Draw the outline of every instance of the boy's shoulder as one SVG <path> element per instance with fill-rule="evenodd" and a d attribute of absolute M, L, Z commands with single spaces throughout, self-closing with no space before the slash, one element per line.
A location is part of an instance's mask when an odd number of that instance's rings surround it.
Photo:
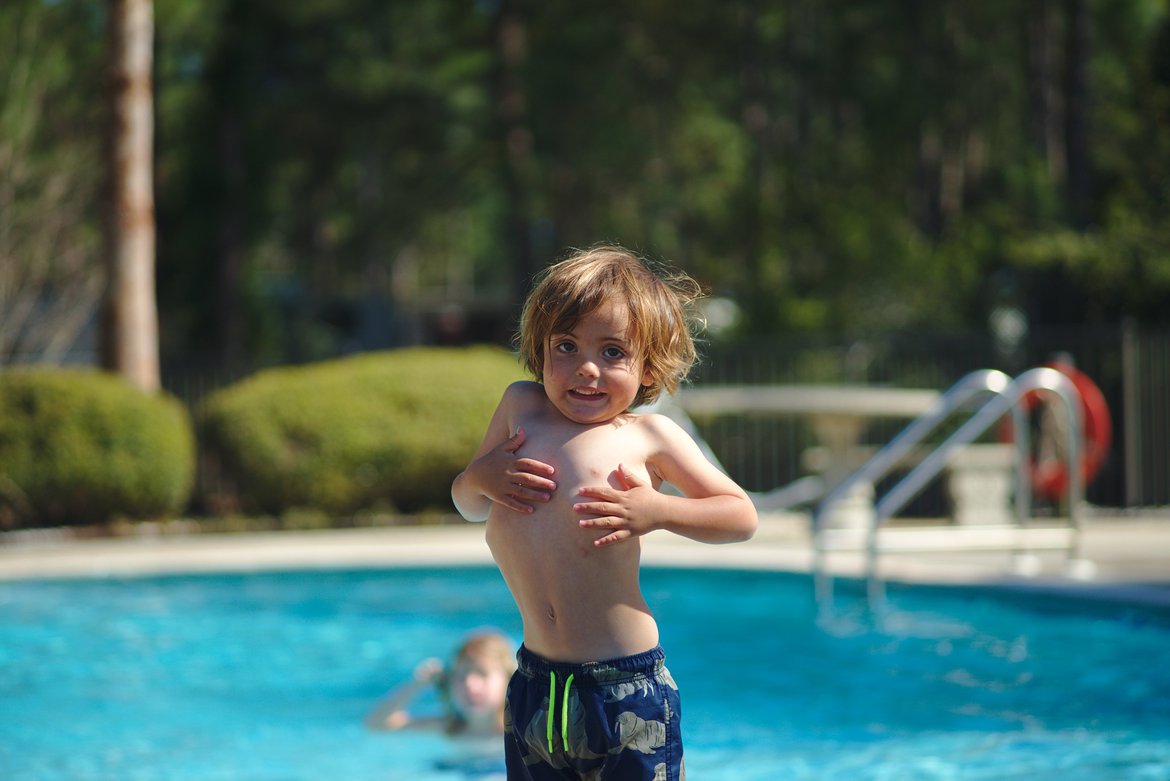
<path fill-rule="evenodd" d="M 514 399 L 519 400 L 537 397 L 544 398 L 544 388 L 542 384 L 531 380 L 519 380 L 513 382 L 504 390 L 504 399 Z"/>
<path fill-rule="evenodd" d="M 534 407 L 543 404 L 546 398 L 543 385 L 537 382 L 529 380 L 519 380 L 511 383 L 505 390 L 501 399 L 501 405 L 511 409 L 521 409 Z"/>
<path fill-rule="evenodd" d="M 686 434 L 684 430 L 670 417 L 661 413 L 653 412 L 638 412 L 636 413 L 628 413 L 629 419 L 634 422 L 647 433 L 653 436 L 664 438 L 671 438 Z"/>

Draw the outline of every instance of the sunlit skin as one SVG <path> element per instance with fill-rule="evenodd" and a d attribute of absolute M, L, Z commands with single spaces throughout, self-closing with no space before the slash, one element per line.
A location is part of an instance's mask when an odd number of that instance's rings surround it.
<path fill-rule="evenodd" d="M 640 350 L 630 335 L 628 310 L 616 302 L 605 302 L 562 333 L 551 334 L 545 344 L 543 383 L 517 382 L 505 391 L 472 462 L 453 484 L 452 498 L 466 519 L 487 521 L 486 539 L 522 614 L 526 647 L 551 661 L 586 662 L 640 653 L 658 645 L 658 628 L 642 596 L 638 577 L 642 535 L 660 528 L 707 543 L 733 542 L 750 538 L 757 525 L 756 511 L 744 491 L 705 458 L 693 440 L 665 415 L 627 413 L 641 385 L 650 381 Z M 674 484 L 684 496 L 667 495 L 656 490 L 664 480 Z"/>
<path fill-rule="evenodd" d="M 566 333 L 554 333 L 545 345 L 543 382 L 545 393 L 552 404 L 569 421 L 584 425 L 614 421 L 628 409 L 642 384 L 650 385 L 650 377 L 627 335 L 629 312 L 612 301 L 585 317 Z"/>

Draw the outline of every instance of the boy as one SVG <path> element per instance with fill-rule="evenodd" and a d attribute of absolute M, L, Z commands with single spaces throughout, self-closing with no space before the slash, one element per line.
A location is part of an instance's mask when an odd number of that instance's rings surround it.
<path fill-rule="evenodd" d="M 522 615 L 524 635 L 505 708 L 505 750 L 509 779 L 582 778 L 683 779 L 678 690 L 664 665 L 657 626 L 642 596 L 638 577 L 642 535 L 661 528 L 710 544 L 746 540 L 756 531 L 757 512 L 744 491 L 706 459 L 692 439 L 667 417 L 628 411 L 676 389 L 696 357 L 687 315 L 699 293 L 697 284 L 685 276 L 664 277 L 620 247 L 600 247 L 577 253 L 547 270 L 525 304 L 518 337 L 521 357 L 538 382 L 516 382 L 505 391 L 471 464 L 452 483 L 454 505 L 467 520 L 487 521 L 486 540 Z M 656 490 L 666 480 L 684 495 L 666 495 Z"/>

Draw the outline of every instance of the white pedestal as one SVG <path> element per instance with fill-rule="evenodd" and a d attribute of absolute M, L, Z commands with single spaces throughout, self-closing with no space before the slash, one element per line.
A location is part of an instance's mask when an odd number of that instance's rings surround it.
<path fill-rule="evenodd" d="M 951 458 L 949 465 L 948 489 L 953 503 L 953 521 L 959 525 L 1005 525 L 1014 523 L 1011 507 L 1013 473 L 1015 453 L 1012 445 L 984 444 L 967 446 Z"/>
<path fill-rule="evenodd" d="M 828 528 L 847 529 L 868 529 L 875 514 L 874 503 L 874 489 L 871 483 L 860 483 L 852 488 L 848 495 L 828 506 L 825 512 L 825 523 Z"/>

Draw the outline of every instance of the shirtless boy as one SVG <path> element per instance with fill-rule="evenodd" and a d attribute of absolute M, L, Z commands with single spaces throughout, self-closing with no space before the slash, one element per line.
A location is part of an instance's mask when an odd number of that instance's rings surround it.
<path fill-rule="evenodd" d="M 658 629 L 639 588 L 640 537 L 659 528 L 710 544 L 750 539 L 757 526 L 756 510 L 743 490 L 707 460 L 692 439 L 668 417 L 628 411 L 675 390 L 695 359 L 689 316 L 699 288 L 689 277 L 660 274 L 620 247 L 601 247 L 578 253 L 547 270 L 525 304 L 519 334 L 520 355 L 538 382 L 516 382 L 505 391 L 472 462 L 453 482 L 452 497 L 466 519 L 487 522 L 486 540 L 523 618 L 523 639 L 505 707 L 505 743 L 508 778 L 683 779 L 678 690 L 664 664 Z M 682 496 L 658 492 L 662 482 L 672 483 Z"/>

